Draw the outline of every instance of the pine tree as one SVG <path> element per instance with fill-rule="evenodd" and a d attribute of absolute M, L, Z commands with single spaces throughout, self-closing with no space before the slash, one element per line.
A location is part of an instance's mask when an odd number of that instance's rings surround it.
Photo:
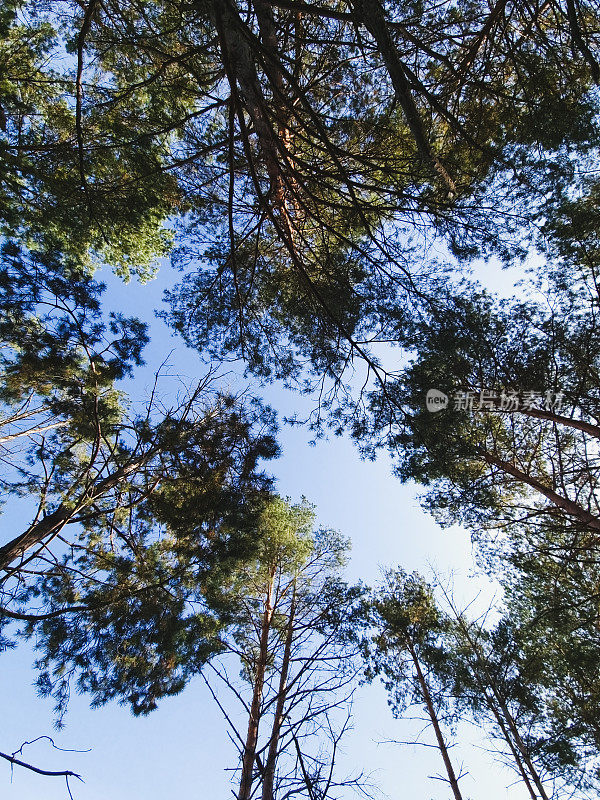
<path fill-rule="evenodd" d="M 221 660 L 210 663 L 204 676 L 232 728 L 232 738 L 240 752 L 239 800 L 247 800 L 258 793 L 263 800 L 274 800 L 292 792 L 304 798 L 327 797 L 338 786 L 362 786 L 361 775 L 340 780 L 334 769 L 338 746 L 348 726 L 351 702 L 359 671 L 358 642 L 362 619 L 362 588 L 345 584 L 340 574 L 349 545 L 334 530 L 313 530 L 315 510 L 304 501 L 296 506 L 275 497 L 264 508 L 257 527 L 258 550 L 253 558 L 241 564 L 228 580 L 215 587 L 219 605 L 228 621 Z M 218 695 L 218 683 L 225 683 L 247 713 L 247 729 L 236 728 Z M 240 665 L 242 684 L 230 677 L 232 659 Z"/>

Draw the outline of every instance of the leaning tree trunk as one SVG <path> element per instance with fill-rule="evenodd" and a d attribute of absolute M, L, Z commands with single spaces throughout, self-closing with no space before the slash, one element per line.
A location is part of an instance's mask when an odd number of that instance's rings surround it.
<path fill-rule="evenodd" d="M 481 654 L 479 647 L 462 621 L 460 621 L 462 631 L 475 657 L 479 669 L 474 669 L 474 677 L 484 697 L 486 704 L 494 717 L 502 734 L 510 749 L 520 774 L 527 788 L 532 800 L 539 800 L 531 781 L 537 788 L 541 800 L 549 800 L 548 796 L 540 776 L 532 760 L 528 749 L 521 736 L 514 718 L 486 665 L 485 656 Z"/>
<path fill-rule="evenodd" d="M 407 646 L 413 662 L 417 676 L 417 678 L 436 737 L 438 748 L 441 754 L 448 777 L 448 781 L 451 787 L 456 800 L 463 800 L 456 775 L 449 755 L 448 748 L 444 739 L 431 695 L 416 652 L 411 641 L 407 639 Z"/>
<path fill-rule="evenodd" d="M 37 545 L 46 544 L 59 533 L 68 524 L 76 519 L 78 513 L 94 504 L 101 497 L 127 480 L 130 475 L 148 459 L 147 457 L 134 460 L 116 470 L 110 475 L 87 488 L 75 504 L 62 503 L 56 510 L 37 520 L 25 531 L 0 548 L 0 571 L 8 571 L 13 563 L 19 558 L 23 558 L 26 552 Z"/>

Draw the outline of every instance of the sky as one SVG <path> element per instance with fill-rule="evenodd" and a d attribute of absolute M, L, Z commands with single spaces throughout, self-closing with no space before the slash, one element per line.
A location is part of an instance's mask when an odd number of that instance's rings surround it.
<path fill-rule="evenodd" d="M 99 709 L 89 709 L 89 697 L 73 695 L 63 732 L 53 730 L 52 702 L 35 696 L 32 648 L 24 646 L 2 655 L 0 687 L 0 752 L 13 753 L 24 741 L 50 735 L 58 746 L 88 752 L 57 752 L 44 740 L 25 748 L 23 758 L 47 769 L 68 769 L 82 774 L 86 783 L 70 782 L 74 800 L 197 800 L 233 797 L 235 785 L 229 781 L 236 760 L 223 719 L 200 679 L 195 679 L 179 696 L 162 701 L 149 717 L 134 718 L 128 709 L 113 703 Z M 353 541 L 347 578 L 376 585 L 383 567 L 398 566 L 430 575 L 432 568 L 453 580 L 457 599 L 464 605 L 475 597 L 485 606 L 499 590 L 475 569 L 469 533 L 457 527 L 443 530 L 418 505 L 418 487 L 398 483 L 385 456 L 374 462 L 361 460 L 354 445 L 342 436 L 309 444 L 310 434 L 305 428 L 283 426 L 279 436 L 283 456 L 266 466 L 276 476 L 278 493 L 297 502 L 303 495 L 316 506 L 318 524 L 339 530 Z M 381 791 L 380 796 L 401 800 L 442 800 L 450 796 L 449 786 L 433 777 L 443 769 L 438 752 L 432 748 L 388 743 L 414 739 L 422 724 L 392 718 L 382 687 L 375 685 L 360 687 L 354 707 L 354 727 L 343 747 L 340 771 L 364 770 Z M 135 282 L 125 285 L 108 273 L 99 276 L 108 283 L 107 305 L 152 322 L 152 341 L 146 351 L 147 366 L 127 389 L 142 400 L 150 389 L 153 371 L 168 357 L 173 381 L 178 375 L 191 379 L 205 372 L 196 355 L 175 338 L 161 321 L 153 319 L 153 309 L 160 307 L 162 291 L 174 281 L 171 269 L 165 265 L 157 279 L 142 287 Z M 493 800 L 521 800 L 526 796 L 512 773 L 497 766 L 489 753 L 490 744 L 479 731 L 466 724 L 459 729 L 460 744 L 451 751 L 456 765 L 467 773 L 460 783 L 465 797 Z M 37 776 L 15 767 L 0 761 L 0 799 L 13 800 L 69 800 L 63 779 Z M 284 416 L 307 411 L 307 400 L 281 387 L 251 387 Z M 510 294 L 515 276 L 486 265 L 484 273 L 486 286 Z M 345 793 L 336 800 L 345 800 L 353 795 Z M 230 378 L 239 387 L 241 378 Z"/>

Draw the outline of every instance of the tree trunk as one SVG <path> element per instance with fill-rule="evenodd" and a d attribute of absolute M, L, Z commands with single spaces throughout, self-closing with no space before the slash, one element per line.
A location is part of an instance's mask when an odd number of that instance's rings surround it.
<path fill-rule="evenodd" d="M 498 709 L 492 698 L 491 699 L 484 685 L 482 689 L 486 703 L 494 718 L 511 752 L 520 775 L 527 789 L 532 800 L 539 800 L 532 785 L 524 765 L 523 760 L 519 751 L 512 740 L 511 733 L 506 727 L 504 718 Z"/>
<path fill-rule="evenodd" d="M 255 672 L 253 692 L 246 739 L 242 761 L 242 770 L 238 800 L 250 800 L 252 788 L 262 702 L 265 675 L 268 656 L 268 642 L 273 612 L 273 595 L 274 573 L 272 571 L 266 593 L 264 613 L 262 618 L 259 651 Z"/>
<path fill-rule="evenodd" d="M 463 621 L 458 621 L 477 661 L 481 668 L 485 681 L 481 679 L 479 670 L 475 672 L 475 679 L 485 699 L 487 705 L 496 720 L 504 738 L 512 752 L 520 774 L 529 791 L 532 800 L 538 800 L 529 778 L 530 776 L 537 789 L 542 800 L 549 800 L 540 777 L 535 766 L 532 761 L 527 748 L 521 737 L 514 719 L 492 676 L 490 675 L 486 665 L 485 657 L 481 654 L 478 646 L 471 636 Z M 528 768 L 529 776 L 525 773 L 524 765 Z M 494 697 L 489 697 L 491 692 Z"/>
<path fill-rule="evenodd" d="M 504 700 L 497 694 L 497 699 L 503 715 L 513 735 L 514 740 L 524 762 L 527 766 L 530 774 L 536 786 L 542 800 L 549 800 L 540 777 L 530 757 L 526 746 L 521 737 L 515 721 Z"/>
<path fill-rule="evenodd" d="M 384 62 L 393 85 L 398 102 L 401 107 L 419 153 L 424 160 L 432 165 L 445 184 L 449 193 L 456 194 L 456 185 L 451 177 L 432 149 L 418 109 L 403 65 L 387 25 L 383 8 L 379 0 L 355 0 L 354 4 L 361 21 L 375 41 Z"/>
<path fill-rule="evenodd" d="M 265 100 L 249 43 L 245 35 L 244 25 L 234 4 L 227 0 L 213 0 L 212 6 L 214 19 L 220 41 L 223 60 L 227 71 L 232 93 L 236 93 L 236 84 L 239 88 L 244 107 L 251 118 L 271 184 L 271 194 L 279 193 L 282 181 L 277 139 L 268 114 L 268 106 Z"/>
<path fill-rule="evenodd" d="M 522 483 L 529 486 L 541 494 L 568 514 L 574 517 L 587 527 L 596 531 L 600 531 L 600 519 L 575 502 L 559 494 L 553 489 L 547 486 L 537 479 L 519 469 L 511 463 L 489 454 L 484 454 L 483 459 L 491 466 L 495 466 L 503 472 L 512 476 Z"/>
<path fill-rule="evenodd" d="M 283 715 L 287 690 L 287 681 L 289 670 L 296 603 L 296 580 L 294 579 L 292 596 L 281 670 L 277 700 L 264 775 L 261 800 L 273 800 L 273 790 L 275 770 L 277 760 L 279 739 L 283 720 Z"/>
<path fill-rule="evenodd" d="M 24 532 L 0 548 L 0 571 L 7 571 L 16 559 L 23 556 L 25 552 L 36 545 L 47 541 L 59 533 L 65 525 L 72 521 L 81 510 L 91 505 L 104 494 L 116 487 L 144 463 L 146 458 L 133 461 L 117 470 L 113 473 L 89 488 L 75 505 L 61 504 L 56 510 L 45 516 L 33 524 Z"/>
<path fill-rule="evenodd" d="M 443 736 L 427 682 L 421 668 L 418 657 L 411 641 L 407 639 L 408 648 L 415 667 L 419 684 L 436 737 L 438 748 L 442 756 L 449 782 L 456 800 L 463 800 L 455 773 L 449 756 L 448 749 Z"/>

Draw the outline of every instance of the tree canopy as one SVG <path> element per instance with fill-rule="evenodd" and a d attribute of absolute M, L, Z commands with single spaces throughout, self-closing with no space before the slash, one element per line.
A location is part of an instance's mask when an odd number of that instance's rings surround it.
<path fill-rule="evenodd" d="M 461 613 L 437 608 L 433 591 L 421 578 L 399 571 L 373 602 L 374 667 L 385 675 L 397 711 L 412 700 L 426 707 L 456 800 L 461 786 L 448 754 L 442 716 L 453 721 L 463 710 L 492 729 L 533 800 L 547 800 L 547 775 L 582 790 L 594 784 L 598 748 L 597 627 L 599 378 L 598 339 L 600 5 L 592 0 L 534 2 L 422 0 L 57 0 L 51 3 L 10 0 L 0 9 L 0 444 L 5 471 L 0 481 L 6 504 L 28 503 L 31 522 L 0 546 L 1 622 L 21 621 L 40 644 L 40 689 L 64 707 L 72 680 L 98 704 L 117 698 L 144 714 L 225 651 L 238 655 L 250 691 L 248 736 L 241 742 L 241 799 L 259 788 L 267 800 L 283 787 L 312 798 L 332 788 L 329 760 L 305 751 L 285 704 L 306 710 L 321 687 L 313 653 L 341 631 L 336 659 L 367 619 L 360 589 L 346 586 L 336 572 L 344 546 L 332 533 L 310 534 L 312 512 L 276 499 L 260 462 L 277 454 L 274 415 L 260 403 L 218 391 L 203 380 L 167 408 L 153 395 L 144 413 L 133 413 L 117 382 L 141 367 L 148 334 L 144 321 L 102 308 L 97 266 L 146 281 L 166 256 L 183 274 L 168 292 L 162 318 L 208 361 L 240 360 L 248 374 L 297 386 L 315 397 L 314 427 L 352 433 L 365 457 L 388 448 L 398 477 L 426 486 L 425 502 L 443 524 L 461 522 L 475 534 L 482 563 L 505 590 L 498 621 L 481 626 Z M 464 275 L 478 257 L 531 266 L 527 296 L 501 302 Z M 448 408 L 432 414 L 424 404 L 431 389 L 447 394 Z M 270 739 L 258 745 L 258 723 L 268 708 L 274 709 Z M 311 679 L 305 685 L 289 659 L 294 646 Z M 276 772 L 294 743 L 297 759 L 286 774 Z M 338 700 L 320 706 L 325 719 Z M 312 622 L 299 624 L 301 606 Z"/>
<path fill-rule="evenodd" d="M 260 464 L 278 454 L 274 413 L 257 401 L 220 392 L 211 373 L 194 386 L 182 389 L 170 406 L 162 396 L 160 375 L 142 410 L 136 412 L 117 382 L 142 365 L 142 352 L 147 340 L 145 323 L 115 312 L 107 315 L 100 304 L 103 287 L 83 269 L 69 268 L 62 257 L 22 251 L 6 242 L 0 276 L 2 386 L 0 420 L 3 469 L 2 497 L 11 535 L 0 543 L 0 617 L 8 635 L 20 619 L 44 649 L 44 658 L 90 665 L 98 662 L 114 680 L 94 678 L 91 670 L 81 673 L 80 688 L 90 689 L 96 701 L 118 694 L 128 684 L 127 697 L 138 712 L 153 708 L 156 696 L 181 689 L 181 673 L 190 668 L 191 653 L 213 653 L 217 622 L 209 615 L 189 611 L 205 573 L 217 574 L 254 550 L 250 528 L 272 483 Z M 43 670 L 40 688 L 55 695 L 61 713 L 68 697 L 71 672 L 56 678 Z M 31 521 L 15 532 L 14 521 L 29 517 Z M 122 651 L 124 639 L 130 643 L 127 654 Z"/>
<path fill-rule="evenodd" d="M 425 247 L 431 236 L 461 258 L 483 252 L 509 258 L 524 252 L 528 244 L 567 239 L 568 250 L 595 212 L 595 177 L 584 169 L 597 149 L 597 4 L 568 1 L 529 5 L 508 2 L 428 3 L 261 3 L 99 2 L 8 5 L 4 13 L 6 56 L 2 98 L 6 186 L 6 231 L 48 246 L 56 244 L 85 258 L 105 258 L 121 271 L 146 269 L 168 234 L 175 234 L 175 260 L 188 274 L 172 298 L 171 320 L 191 344 L 210 354 L 242 355 L 257 373 L 299 377 L 308 363 L 316 380 L 339 379 L 348 363 L 362 358 L 383 382 L 375 342 L 403 342 L 407 313 L 415 303 L 434 302 L 440 269 Z"/>

